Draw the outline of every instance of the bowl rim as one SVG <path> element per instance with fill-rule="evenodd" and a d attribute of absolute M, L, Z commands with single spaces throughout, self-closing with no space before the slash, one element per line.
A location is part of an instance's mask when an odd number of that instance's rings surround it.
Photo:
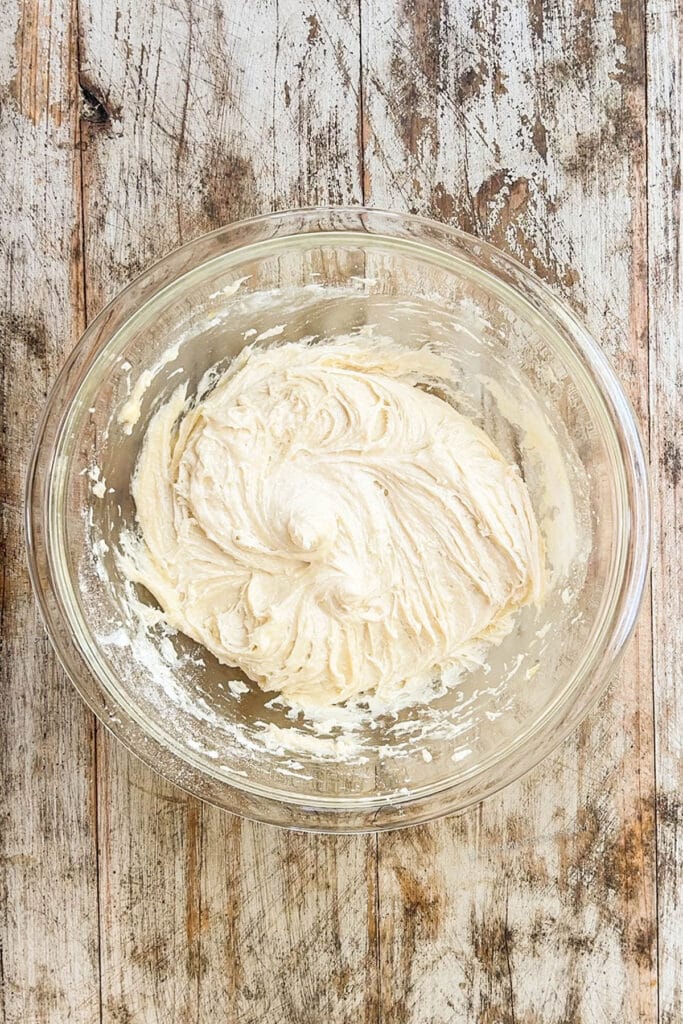
<path fill-rule="evenodd" d="M 603 694 L 635 626 L 645 589 L 650 558 L 650 506 L 645 454 L 635 413 L 621 383 L 602 349 L 572 310 L 545 283 L 513 257 L 489 243 L 449 225 L 422 216 L 361 206 L 312 206 L 271 212 L 222 225 L 175 248 L 134 278 L 96 315 L 69 353 L 50 390 L 39 422 L 25 484 L 25 521 L 29 574 L 48 636 L 62 666 L 77 691 L 106 729 L 157 773 L 190 794 L 248 818 L 303 831 L 351 833 L 391 829 L 425 822 L 472 806 L 530 772 L 568 737 Z M 211 776 L 148 733 L 138 720 L 128 717 L 124 726 L 111 718 L 112 699 L 74 641 L 57 596 L 46 545 L 42 491 L 50 482 L 55 446 L 74 399 L 63 385 L 79 366 L 79 387 L 94 361 L 114 335 L 99 336 L 117 311 L 135 291 L 148 292 L 145 302 L 204 262 L 199 258 L 178 273 L 168 274 L 183 254 L 194 253 L 208 242 L 224 235 L 227 243 L 243 232 L 262 226 L 289 226 L 310 219 L 307 229 L 275 231 L 267 239 L 350 232 L 363 236 L 396 238 L 448 253 L 450 241 L 456 248 L 475 249 L 511 275 L 515 291 L 518 280 L 565 331 L 575 355 L 579 357 L 606 409 L 617 441 L 628 492 L 628 545 L 600 656 L 570 678 L 575 683 L 592 675 L 589 697 L 550 734 L 543 734 L 532 756 L 518 759 L 504 777 L 460 796 L 462 781 L 455 779 L 426 794 L 378 799 L 376 808 L 328 807 L 297 797 L 266 796 Z M 442 248 L 431 238 L 396 235 L 367 226 L 375 217 L 386 225 L 426 230 L 444 240 Z M 325 217 L 354 219 L 354 227 L 318 226 Z M 54 429 L 54 439 L 46 451 L 44 443 L 49 428 Z M 168 275 L 160 287 L 150 287 L 154 277 Z M 225 253 L 246 248 L 240 242 L 224 248 Z M 511 756 L 507 750 L 499 764 Z"/>

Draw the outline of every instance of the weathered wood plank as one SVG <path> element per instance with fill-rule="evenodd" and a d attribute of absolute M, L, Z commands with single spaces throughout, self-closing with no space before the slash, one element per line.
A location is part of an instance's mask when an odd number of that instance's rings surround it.
<path fill-rule="evenodd" d="M 657 799 L 659 1017 L 661 1024 L 672 1024 L 683 1019 L 683 688 L 683 561 L 680 542 L 683 517 L 683 301 L 681 250 L 681 133 L 683 129 L 683 106 L 681 76 L 681 4 L 656 0 L 647 6 L 648 98 L 648 190 L 650 369 L 651 452 L 653 508 L 653 634 Z"/>
<path fill-rule="evenodd" d="M 654 1021 L 656 1012 L 653 876 L 655 836 L 649 630 L 645 621 L 612 689 L 586 725 L 548 764 L 471 815 L 382 839 L 379 890 L 374 886 L 374 840 L 295 836 L 233 820 L 164 784 L 104 736 L 99 738 L 104 1020 L 375 1020 L 375 898 L 381 907 L 381 1015 L 391 1021 Z M 644 423 L 647 404 L 643 11 L 634 3 L 465 5 L 364 0 L 362 7 L 366 188 L 369 202 L 425 212 L 452 221 L 507 248 L 566 295 L 618 365 Z M 8 797 L 3 831 L 2 1007 L 6 1022 L 99 1019 L 92 720 L 57 670 L 31 601 L 23 562 L 20 493 L 36 407 L 83 321 L 78 225 L 79 185 L 75 23 L 65 5 L 0 3 L 2 85 L 0 199 L 4 204 L 3 365 L 3 624 L 2 783 Z M 102 1 L 81 3 L 83 116 L 89 316 L 140 269 L 180 241 L 229 219 L 287 204 L 359 200 L 358 16 L 354 4 L 287 4 L 111 6 Z M 680 559 L 677 554 L 681 412 L 679 215 L 680 29 L 678 4 L 653 0 L 648 9 L 650 385 L 655 512 L 653 627 L 657 725 L 660 1022 L 670 1024 L 681 1017 L 680 874 Z"/>
<path fill-rule="evenodd" d="M 376 1024 L 376 866 L 374 837 L 310 836 L 291 834 L 245 821 L 237 822 L 215 812 L 203 849 L 201 917 L 201 955 L 207 966 L 201 993 L 198 1020 L 210 1022 L 227 1018 L 245 1024 L 287 1021 L 316 1024 L 321 1021 L 351 1021 L 361 1024 Z"/>
<path fill-rule="evenodd" d="M 0 476 L 2 516 L 2 697 L 0 701 L 0 750 L 3 810 L 0 843 L 1 882 L 0 923 L 0 1018 L 7 1024 L 68 1021 L 90 1024 L 99 1019 L 98 935 L 95 828 L 96 823 L 93 719 L 58 668 L 31 595 L 24 548 L 22 491 L 37 415 L 65 353 L 83 330 L 83 310 L 77 141 L 78 105 L 74 29 L 69 2 L 0 3 L 0 186 L 2 277 L 0 284 L 0 389 L 3 431 Z"/>
<path fill-rule="evenodd" d="M 366 195 L 371 204 L 409 209 L 445 219 L 505 248 L 559 290 L 578 311 L 615 362 L 645 426 L 647 422 L 645 147 L 645 78 L 643 16 L 638 3 L 500 3 L 489 9 L 475 2 L 455 5 L 443 0 L 420 4 L 365 0 L 362 4 Z M 612 689 L 584 726 L 549 762 L 474 813 L 410 832 L 380 837 L 379 898 L 382 1020 L 435 1021 L 655 1021 L 656 1011 L 652 702 L 648 608 Z"/>
<path fill-rule="evenodd" d="M 165 2 L 154 6 L 81 2 L 82 59 L 81 81 L 92 98 L 91 121 L 83 137 L 88 312 L 90 316 L 136 272 L 180 242 L 230 220 L 282 206 L 360 200 L 357 9 L 351 4 L 328 2 L 305 11 L 294 2 L 200 5 Z M 100 836 L 101 846 L 103 1002 L 104 1022 L 165 1020 L 198 1022 L 367 1021 L 376 1019 L 374 838 L 328 839 L 282 833 L 234 819 L 189 798 L 162 782 L 100 733 Z"/>

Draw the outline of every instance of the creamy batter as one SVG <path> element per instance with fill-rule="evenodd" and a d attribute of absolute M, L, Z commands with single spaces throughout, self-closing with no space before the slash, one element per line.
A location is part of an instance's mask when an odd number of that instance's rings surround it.
<path fill-rule="evenodd" d="M 408 685 L 460 665 L 475 644 L 494 640 L 506 631 L 517 608 L 540 599 L 543 587 L 543 547 L 525 483 L 481 430 L 424 387 L 446 372 L 441 360 L 426 350 L 412 351 L 394 343 L 347 338 L 314 347 L 299 343 L 243 351 L 209 393 L 192 403 L 183 385 L 151 419 L 132 484 L 140 532 L 126 571 L 156 597 L 170 625 L 198 641 L 226 665 L 239 667 L 262 687 L 303 705 L 329 705 L 367 693 L 390 699 Z"/>

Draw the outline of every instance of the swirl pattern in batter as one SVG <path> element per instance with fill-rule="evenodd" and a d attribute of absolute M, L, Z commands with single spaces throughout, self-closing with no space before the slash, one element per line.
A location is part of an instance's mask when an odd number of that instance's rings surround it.
<path fill-rule="evenodd" d="M 128 574 L 155 595 L 170 625 L 198 641 L 226 665 L 239 667 L 262 687 L 303 705 L 329 705 L 368 693 L 389 701 L 414 679 L 428 679 L 460 662 L 473 643 L 494 637 L 517 608 L 540 599 L 543 585 L 543 546 L 525 483 L 485 434 L 445 401 L 419 386 L 441 374 L 443 362 L 426 350 L 414 351 L 392 343 L 348 338 L 314 346 L 298 343 L 244 351 L 208 393 L 192 404 L 182 386 L 151 420 L 132 483 L 140 534 Z"/>

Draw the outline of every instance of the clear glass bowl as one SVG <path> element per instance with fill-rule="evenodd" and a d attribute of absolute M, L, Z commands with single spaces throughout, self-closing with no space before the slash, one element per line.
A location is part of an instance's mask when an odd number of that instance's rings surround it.
<path fill-rule="evenodd" d="M 28 549 L 32 580 L 53 645 L 76 688 L 101 721 L 138 756 L 180 787 L 239 814 L 290 827 L 334 831 L 384 829 L 431 819 L 476 803 L 533 767 L 575 727 L 603 691 L 635 621 L 647 571 L 649 526 L 645 463 L 633 412 L 608 362 L 584 328 L 545 286 L 507 256 L 465 234 L 423 219 L 357 207 L 276 213 L 219 229 L 175 251 L 126 288 L 91 324 L 59 376 L 40 424 L 27 484 Z M 226 363 L 258 334 L 260 344 L 364 330 L 371 323 L 377 333 L 414 346 L 430 341 L 450 362 L 453 374 L 442 395 L 482 426 L 524 474 L 548 547 L 549 594 L 541 610 L 523 609 L 512 632 L 444 696 L 346 734 L 334 727 L 320 746 L 306 722 L 294 721 L 255 686 L 228 686 L 239 674 L 221 666 L 189 640 L 153 625 L 139 638 L 115 555 L 121 529 L 135 524 L 129 481 L 149 418 L 182 379 L 195 388 L 208 367 Z M 140 416 L 129 435 L 117 419 L 132 391 L 140 400 Z"/>

